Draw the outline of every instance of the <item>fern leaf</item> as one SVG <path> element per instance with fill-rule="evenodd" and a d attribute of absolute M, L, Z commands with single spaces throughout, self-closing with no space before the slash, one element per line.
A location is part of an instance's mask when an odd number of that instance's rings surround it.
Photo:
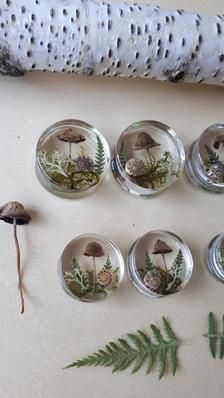
<path fill-rule="evenodd" d="M 123 142 L 120 146 L 118 153 L 119 159 L 122 167 L 125 168 L 125 166 L 128 160 L 128 157 L 126 151 L 124 150 L 124 146 Z"/>
<path fill-rule="evenodd" d="M 184 259 L 183 255 L 182 250 L 179 250 L 177 256 L 175 258 L 171 268 L 171 272 L 173 276 L 173 277 L 182 279 L 184 270 Z"/>
<path fill-rule="evenodd" d="M 217 323 L 213 313 L 211 311 L 208 316 L 208 329 L 209 347 L 210 351 L 214 359 L 216 357 L 217 345 Z"/>
<path fill-rule="evenodd" d="M 145 256 L 145 267 L 146 271 L 151 271 L 153 267 L 153 263 L 149 255 L 148 249 L 147 251 L 146 249 Z"/>
<path fill-rule="evenodd" d="M 220 359 L 223 359 L 224 357 L 224 316 L 223 314 L 222 321 L 223 327 L 222 334 L 220 340 Z"/>
<path fill-rule="evenodd" d="M 158 375 L 160 380 L 164 376 L 167 364 L 169 366 L 174 376 L 177 366 L 176 353 L 178 345 L 176 337 L 167 321 L 163 317 L 163 322 L 168 341 L 165 341 L 159 329 L 155 325 L 151 325 L 151 329 L 156 343 L 154 344 L 146 333 L 140 330 L 135 333 L 131 333 L 127 334 L 127 338 L 121 338 L 114 342 L 112 341 L 107 344 L 104 349 L 99 350 L 93 354 L 76 361 L 66 367 L 98 366 L 112 367 L 112 373 L 125 370 L 133 364 L 131 374 L 135 373 L 146 363 L 146 374 L 150 373 L 153 366 L 156 361 L 158 362 Z"/>
<path fill-rule="evenodd" d="M 95 172 L 99 175 L 103 173 L 105 164 L 105 154 L 103 145 L 101 140 L 98 135 L 97 138 L 97 147 L 95 159 Z"/>

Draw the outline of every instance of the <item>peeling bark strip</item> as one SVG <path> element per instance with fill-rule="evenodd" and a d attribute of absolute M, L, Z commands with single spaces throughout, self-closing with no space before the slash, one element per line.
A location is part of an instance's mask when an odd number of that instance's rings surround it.
<path fill-rule="evenodd" d="M 173 11 L 164 10 L 152 6 L 122 3 L 118 4 L 98 3 L 88 0 L 0 0 L 0 73 L 4 75 L 20 76 L 27 71 L 34 70 L 45 70 L 93 75 L 136 77 L 142 77 L 177 82 L 182 81 L 224 85 L 224 18 L 220 16 L 202 16 L 185 12 L 181 10 Z"/>

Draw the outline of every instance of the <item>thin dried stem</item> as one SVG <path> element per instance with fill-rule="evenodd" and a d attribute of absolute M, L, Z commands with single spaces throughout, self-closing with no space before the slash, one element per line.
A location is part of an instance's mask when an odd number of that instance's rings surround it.
<path fill-rule="evenodd" d="M 21 300 L 21 314 L 25 313 L 24 312 L 24 301 L 22 285 L 21 273 L 20 260 L 20 249 L 18 240 L 17 236 L 16 219 L 13 220 L 14 232 L 14 237 L 16 248 L 17 266 L 18 278 L 19 284 L 19 288 Z"/>

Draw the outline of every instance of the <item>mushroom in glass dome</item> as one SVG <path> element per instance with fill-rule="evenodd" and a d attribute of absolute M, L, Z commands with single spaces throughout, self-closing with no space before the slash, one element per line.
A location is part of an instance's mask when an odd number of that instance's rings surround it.
<path fill-rule="evenodd" d="M 155 158 L 152 153 L 151 150 L 153 147 L 157 147 L 161 145 L 152 138 L 151 135 L 145 132 L 142 132 L 138 134 L 137 139 L 133 147 L 134 150 L 146 150 L 149 158 L 150 159 L 150 163 L 154 163 L 155 162 Z"/>
<path fill-rule="evenodd" d="M 85 141 L 86 139 L 83 135 L 79 133 L 75 130 L 72 128 L 68 128 L 64 130 L 64 131 L 57 135 L 57 139 L 64 142 L 68 142 L 69 146 L 69 158 L 72 158 L 72 143 L 76 143 L 74 144 L 80 143 Z"/>
<path fill-rule="evenodd" d="M 14 238 L 16 247 L 17 261 L 17 270 L 18 274 L 19 288 L 21 300 L 21 314 L 25 313 L 24 312 L 24 301 L 22 283 L 21 273 L 20 266 L 20 248 L 17 236 L 17 225 L 23 225 L 27 224 L 31 221 L 31 217 L 28 212 L 24 209 L 24 207 L 21 203 L 14 201 L 10 201 L 12 202 L 8 202 L 0 208 L 0 220 L 10 224 L 13 224 L 14 234 Z"/>
<path fill-rule="evenodd" d="M 173 250 L 163 241 L 159 239 L 160 240 L 157 240 L 154 246 L 154 248 L 152 254 L 156 255 L 161 254 L 163 259 L 165 270 L 168 275 L 168 269 L 167 264 L 165 258 L 165 254 L 173 252 Z"/>
<path fill-rule="evenodd" d="M 105 254 L 101 245 L 97 242 L 93 241 L 88 243 L 85 249 L 84 255 L 88 257 L 92 257 L 93 261 L 93 271 L 94 289 L 94 293 L 96 289 L 96 257 L 101 257 L 105 255 Z"/>

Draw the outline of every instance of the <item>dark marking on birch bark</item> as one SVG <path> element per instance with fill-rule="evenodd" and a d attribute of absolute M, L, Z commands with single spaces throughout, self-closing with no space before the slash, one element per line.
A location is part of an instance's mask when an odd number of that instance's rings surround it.
<path fill-rule="evenodd" d="M 124 16 L 124 12 L 121 8 L 119 11 L 120 15 L 120 17 L 123 17 Z"/>
<path fill-rule="evenodd" d="M 220 70 L 218 68 L 212 75 L 213 78 L 216 78 L 218 75 Z"/>
<path fill-rule="evenodd" d="M 110 19 L 108 22 L 108 30 L 109 32 L 112 28 L 112 22 Z"/>
<path fill-rule="evenodd" d="M 148 26 L 149 25 L 145 24 L 145 33 L 148 33 Z"/>
<path fill-rule="evenodd" d="M 117 39 L 117 48 L 119 49 L 121 45 L 121 39 L 119 36 Z"/>
<path fill-rule="evenodd" d="M 186 44 L 186 41 L 184 37 L 182 40 L 182 46 L 183 48 Z"/>
<path fill-rule="evenodd" d="M 21 8 L 21 12 L 22 14 L 26 13 L 26 9 L 25 6 L 22 6 Z"/>
<path fill-rule="evenodd" d="M 196 70 L 195 75 L 195 77 L 197 77 L 201 69 L 200 67 Z"/>
<path fill-rule="evenodd" d="M 52 7 L 50 10 L 50 16 L 53 18 L 55 15 L 55 11 Z"/>
<path fill-rule="evenodd" d="M 196 19 L 195 22 L 197 29 L 200 25 L 200 20 L 198 19 Z"/>
<path fill-rule="evenodd" d="M 111 49 L 109 49 L 108 53 L 108 57 L 111 58 L 113 54 Z"/>
<path fill-rule="evenodd" d="M 223 62 L 224 60 L 224 54 L 221 54 L 219 57 L 220 62 Z"/>
<path fill-rule="evenodd" d="M 157 31 L 160 31 L 161 27 L 161 24 L 159 22 L 157 25 Z"/>
<path fill-rule="evenodd" d="M 170 22 L 170 18 L 167 16 L 165 17 L 166 23 L 169 23 Z"/>
<path fill-rule="evenodd" d="M 77 8 L 76 10 L 76 17 L 78 20 L 80 16 L 80 12 Z"/>
<path fill-rule="evenodd" d="M 139 25 L 137 28 L 137 35 L 141 35 L 141 27 Z"/>
<path fill-rule="evenodd" d="M 134 34 L 135 30 L 135 25 L 132 23 L 130 26 L 131 34 Z"/>
<path fill-rule="evenodd" d="M 111 15 L 111 8 L 110 4 L 107 4 L 107 14 L 108 16 Z"/>
<path fill-rule="evenodd" d="M 202 84 L 200 83 L 204 82 L 205 79 L 203 78 L 199 80 L 198 83 L 198 84 Z"/>
<path fill-rule="evenodd" d="M 198 52 L 200 48 L 200 46 L 198 44 L 195 46 L 195 50 L 193 51 Z"/>
<path fill-rule="evenodd" d="M 139 52 L 136 52 L 135 55 L 135 59 L 138 59 L 139 57 Z"/>
<path fill-rule="evenodd" d="M 175 18 L 172 14 L 171 17 L 172 22 L 175 22 Z"/>
<path fill-rule="evenodd" d="M 169 50 L 167 49 L 166 49 L 164 57 L 167 58 L 168 58 L 169 54 Z"/>
<path fill-rule="evenodd" d="M 0 74 L 15 77 L 23 76 L 24 74 L 24 72 L 20 63 L 17 59 L 16 61 L 13 56 L 11 56 L 10 52 L 8 49 L 0 47 Z"/>
<path fill-rule="evenodd" d="M 168 80 L 172 83 L 177 83 L 183 81 L 185 76 L 187 66 L 185 63 L 183 63 L 176 67 L 178 68 L 173 70 L 169 70 L 169 69 L 164 70 L 164 75 L 168 77 Z"/>
<path fill-rule="evenodd" d="M 199 44 L 202 44 L 203 40 L 203 39 L 202 35 L 199 35 L 198 40 Z"/>
<path fill-rule="evenodd" d="M 148 39 L 148 47 L 152 42 L 152 38 L 149 34 Z"/>
<path fill-rule="evenodd" d="M 220 35 L 222 34 L 222 31 L 221 26 L 218 22 L 216 25 L 217 29 L 217 34 Z"/>

